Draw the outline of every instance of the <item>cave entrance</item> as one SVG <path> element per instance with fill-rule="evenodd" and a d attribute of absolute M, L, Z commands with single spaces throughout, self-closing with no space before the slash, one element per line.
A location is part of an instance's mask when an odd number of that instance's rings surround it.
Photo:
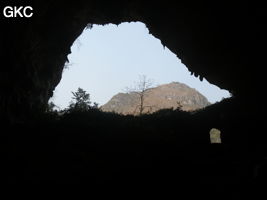
<path fill-rule="evenodd" d="M 76 91 L 79 87 L 90 93 L 90 100 L 97 103 L 102 106 L 109 102 L 117 93 L 130 93 L 124 90 L 128 87 L 132 88 L 136 86 L 136 82 L 140 81 L 140 75 L 144 75 L 151 81 L 154 88 L 167 84 L 169 87 L 173 87 L 180 83 L 189 86 L 192 90 L 196 90 L 205 97 L 210 103 L 214 103 L 230 96 L 229 92 L 209 83 L 207 80 L 200 81 L 200 79 L 191 75 L 187 68 L 176 55 L 171 52 L 168 48 L 163 46 L 160 40 L 151 35 L 145 25 L 140 22 L 132 22 L 130 23 L 122 23 L 118 26 L 113 24 L 103 25 L 95 25 L 84 30 L 80 37 L 76 40 L 71 49 L 72 53 L 68 57 L 69 62 L 66 64 L 61 81 L 54 91 L 54 95 L 51 100 L 56 104 L 59 109 L 67 108 L 70 104 L 72 93 Z M 198 103 L 185 97 L 178 101 L 175 100 L 178 107 L 185 102 Z M 176 94 L 168 94 L 164 93 L 164 98 L 168 101 L 172 101 Z M 136 112 L 136 106 L 134 106 L 126 113 Z M 161 99 L 156 103 L 161 104 L 167 104 Z M 152 98 L 153 108 L 156 100 Z M 183 87 L 179 85 L 176 87 Z"/>

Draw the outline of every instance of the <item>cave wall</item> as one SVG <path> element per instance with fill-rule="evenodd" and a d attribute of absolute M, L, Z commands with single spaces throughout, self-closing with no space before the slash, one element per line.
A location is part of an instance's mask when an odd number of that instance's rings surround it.
<path fill-rule="evenodd" d="M 246 96 L 246 89 L 254 87 L 248 81 L 251 74 L 247 69 L 247 55 L 244 41 L 247 37 L 248 4 L 244 1 L 240 3 L 232 3 L 223 2 L 206 4 L 202 2 L 197 3 L 189 1 L 162 1 L 148 2 L 139 0 L 123 1 L 103 1 L 99 0 L 59 1 L 33 1 L 15 2 L 2 2 L 1 9 L 7 5 L 31 5 L 34 9 L 34 14 L 32 18 L 1 18 L 1 52 L 2 58 L 0 80 L 2 94 L 0 98 L 1 115 L 6 119 L 13 121 L 19 121 L 30 115 L 35 114 L 45 109 L 46 102 L 53 94 L 53 90 L 60 81 L 63 69 L 72 44 L 88 24 L 105 24 L 110 23 L 119 24 L 123 22 L 140 21 L 146 24 L 151 34 L 160 39 L 163 45 L 167 47 L 178 56 L 193 74 L 201 79 L 205 78 L 210 82 L 230 91 L 236 96 Z"/>

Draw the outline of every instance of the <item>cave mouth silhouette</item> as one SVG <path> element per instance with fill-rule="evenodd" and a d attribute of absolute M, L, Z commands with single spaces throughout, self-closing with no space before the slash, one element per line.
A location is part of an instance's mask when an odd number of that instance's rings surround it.
<path fill-rule="evenodd" d="M 135 189 L 140 184 L 146 188 L 150 186 L 155 191 L 156 186 L 174 188 L 181 189 L 180 185 L 187 183 L 189 191 L 199 196 L 195 189 L 202 189 L 210 196 L 211 186 L 218 188 L 216 197 L 223 195 L 229 197 L 229 190 L 243 194 L 248 175 L 248 150 L 245 136 L 252 133 L 263 133 L 260 129 L 262 119 L 253 105 L 253 101 L 248 101 L 246 92 L 258 85 L 254 83 L 246 84 L 252 75 L 259 74 L 262 65 L 254 65 L 252 71 L 246 64 L 248 50 L 244 41 L 248 40 L 248 23 L 255 19 L 249 16 L 245 4 L 235 3 L 205 4 L 201 1 L 197 4 L 187 1 L 179 1 L 179 7 L 169 1 L 164 2 L 132 1 L 116 4 L 112 1 L 64 1 L 37 1 L 36 6 L 36 17 L 33 24 L 7 21 L 7 26 L 2 29 L 3 37 L 3 63 L 9 63 L 3 70 L 4 74 L 1 80 L 8 88 L 1 97 L 1 111 L 12 120 L 23 119 L 45 104 L 60 80 L 63 67 L 72 44 L 88 22 L 103 24 L 111 22 L 116 24 L 124 21 L 141 20 L 147 24 L 153 34 L 180 57 L 194 75 L 201 75 L 211 82 L 234 92 L 234 98 L 209 107 L 204 112 L 200 112 L 190 118 L 172 117 L 161 117 L 149 122 L 148 126 L 137 120 L 134 128 L 130 117 L 128 128 L 119 120 L 115 120 L 106 115 L 106 125 L 95 116 L 90 118 L 92 123 L 78 123 L 73 125 L 74 121 L 68 118 L 48 124 L 45 120 L 41 125 L 31 126 L 24 131 L 19 127 L 14 137 L 9 128 L 4 132 L 9 136 L 2 140 L 6 154 L 2 160 L 4 181 L 22 183 L 87 183 L 97 184 L 106 183 L 110 186 L 117 186 L 116 183 Z M 212 127 L 222 132 L 222 145 L 210 145 L 209 131 Z M 259 158 L 261 145 L 249 149 L 255 159 Z M 260 34 L 256 31 L 256 44 L 261 44 L 261 35 L 265 37 L 264 31 Z M 112 129 L 116 124 L 119 128 L 118 133 Z"/>
<path fill-rule="evenodd" d="M 144 23 L 139 22 L 126 22 L 118 25 L 112 24 L 101 25 L 89 24 L 82 33 L 75 41 L 71 48 L 71 53 L 68 57 L 68 62 L 66 62 L 61 81 L 57 86 L 54 92 L 54 96 L 49 100 L 54 102 L 60 108 L 66 108 L 71 100 L 72 92 L 76 91 L 78 87 L 85 89 L 90 95 L 92 101 L 102 105 L 106 103 L 115 95 L 119 93 L 125 93 L 125 89 L 134 85 L 141 74 L 153 79 L 153 87 L 174 82 L 181 82 L 198 91 L 207 98 L 210 103 L 220 102 L 222 99 L 230 97 L 230 93 L 226 90 L 222 90 L 218 87 L 209 83 L 205 78 L 198 76 L 192 76 L 186 67 L 178 57 L 162 44 L 160 40 L 154 37 Z"/>

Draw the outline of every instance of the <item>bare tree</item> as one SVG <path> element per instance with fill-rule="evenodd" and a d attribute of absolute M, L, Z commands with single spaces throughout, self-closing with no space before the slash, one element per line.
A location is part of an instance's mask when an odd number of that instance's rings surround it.
<path fill-rule="evenodd" d="M 150 79 L 146 79 L 148 78 L 144 75 L 140 75 L 142 76 L 139 76 L 139 81 L 136 83 L 134 88 L 129 88 L 125 89 L 130 93 L 134 93 L 138 95 L 139 103 L 140 104 L 136 107 L 139 109 L 139 115 L 142 115 L 146 107 L 152 107 L 144 104 L 144 101 L 147 94 L 149 90 L 151 90 L 153 85 L 153 81 Z"/>

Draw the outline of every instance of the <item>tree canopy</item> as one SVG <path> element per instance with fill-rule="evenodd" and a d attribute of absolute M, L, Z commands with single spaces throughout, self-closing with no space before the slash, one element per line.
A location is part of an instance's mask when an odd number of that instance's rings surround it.
<path fill-rule="evenodd" d="M 72 99 L 75 101 L 71 101 L 69 107 L 72 110 L 86 111 L 90 109 L 91 107 L 90 94 L 86 92 L 86 91 L 79 87 L 76 92 L 72 92 L 73 96 Z"/>

